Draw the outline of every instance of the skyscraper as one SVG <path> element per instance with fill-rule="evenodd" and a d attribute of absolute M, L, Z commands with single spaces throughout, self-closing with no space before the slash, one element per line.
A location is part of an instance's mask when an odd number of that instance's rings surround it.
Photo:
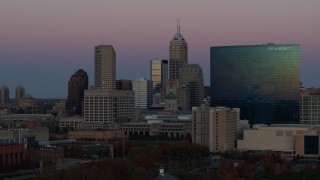
<path fill-rule="evenodd" d="M 82 115 L 82 107 L 84 95 L 84 90 L 87 90 L 88 88 L 88 76 L 86 72 L 84 70 L 80 69 L 72 75 L 68 83 L 68 93 L 67 108 L 68 110 L 72 110 L 78 115 Z"/>
<path fill-rule="evenodd" d="M 153 84 L 154 93 L 160 93 L 160 89 L 163 88 L 168 78 L 168 60 L 160 59 L 154 59 L 150 61 L 150 79 L 152 80 Z"/>
<path fill-rule="evenodd" d="M 211 47 L 211 63 L 210 67 L 211 91 L 211 102 L 212 106 L 220 106 L 239 107 L 241 110 L 241 119 L 247 119 L 252 124 L 295 123 L 299 123 L 299 100 L 300 78 L 299 68 L 300 58 L 300 45 L 296 44 L 267 44 L 265 45 L 231 46 L 217 47 Z"/>
<path fill-rule="evenodd" d="M 187 107 L 190 111 L 192 107 L 196 107 L 201 105 L 203 103 L 204 97 L 204 85 L 203 72 L 201 67 L 197 64 L 185 64 L 181 66 L 180 71 L 180 75 L 179 82 L 181 86 L 187 86 L 185 87 L 189 89 L 190 94 L 188 95 L 191 97 L 187 98 L 190 102 L 190 107 Z M 183 100 L 183 98 L 180 99 Z"/>
<path fill-rule="evenodd" d="M 153 95 L 152 97 L 153 92 L 152 81 L 148 80 L 144 78 L 138 78 L 132 82 L 134 94 L 135 94 L 135 108 L 143 108 L 145 109 L 152 105 Z"/>
<path fill-rule="evenodd" d="M 185 40 L 180 32 L 180 20 L 178 20 L 177 23 L 177 32 L 171 40 L 170 42 L 169 51 L 169 60 L 170 68 L 169 66 L 170 72 L 170 78 L 175 79 L 179 79 L 179 70 L 182 65 L 188 63 L 188 48 L 186 40 Z"/>
<path fill-rule="evenodd" d="M 16 98 L 16 103 L 19 104 L 19 100 L 25 96 L 25 89 L 22 85 L 18 85 L 16 88 L 15 94 Z"/>
<path fill-rule="evenodd" d="M 118 123 L 122 123 L 131 121 L 134 117 L 134 111 L 135 113 L 134 104 L 135 97 L 133 91 L 123 90 L 116 90 L 116 55 L 115 51 L 111 45 L 101 45 L 95 47 L 95 67 L 94 71 L 95 77 L 95 84 L 96 88 L 85 90 L 84 95 L 84 120 L 90 123 L 92 127 L 106 127 L 114 122 Z"/>
<path fill-rule="evenodd" d="M 96 88 L 99 89 L 115 90 L 116 88 L 116 53 L 112 45 L 100 45 L 95 47 L 95 52 L 94 73 L 94 83 Z"/>
<path fill-rule="evenodd" d="M 6 105 L 4 104 L 9 104 L 9 89 L 8 87 L 4 85 L 0 90 L 1 91 L 0 96 L 1 94 L 0 100 L 1 100 L 0 104 Z"/>

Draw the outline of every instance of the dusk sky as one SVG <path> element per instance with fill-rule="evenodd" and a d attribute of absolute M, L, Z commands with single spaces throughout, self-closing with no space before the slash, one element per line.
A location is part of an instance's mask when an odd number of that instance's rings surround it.
<path fill-rule="evenodd" d="M 267 1 L 247 0 L 234 1 L 230 0 L 164 0 L 158 1 L 144 0 L 25 0 L 0 0 L 0 87 L 7 85 L 10 90 L 10 97 L 15 97 L 15 89 L 19 84 L 23 85 L 28 93 L 37 98 L 67 98 L 67 84 L 70 76 L 80 68 L 84 69 L 89 75 L 89 84 L 93 85 L 94 46 L 102 44 L 112 44 L 117 52 L 117 79 L 135 79 L 141 76 L 149 79 L 149 67 L 150 59 L 157 58 L 169 59 L 169 42 L 176 32 L 176 19 L 180 17 L 181 31 L 188 44 L 189 52 L 189 63 L 198 63 L 203 69 L 206 86 L 210 81 L 210 46 L 265 44 L 269 42 L 282 44 L 287 43 L 296 43 L 301 45 L 301 81 L 305 87 L 320 87 L 320 0 L 271 0 Z"/>

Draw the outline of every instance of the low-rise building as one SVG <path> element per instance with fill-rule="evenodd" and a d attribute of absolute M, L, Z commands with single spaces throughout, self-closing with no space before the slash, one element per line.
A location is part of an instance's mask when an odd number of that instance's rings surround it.
<path fill-rule="evenodd" d="M 80 142 L 97 143 L 107 143 L 115 139 L 123 138 L 123 131 L 118 129 L 98 129 L 96 130 L 82 130 L 68 131 L 68 138 L 71 139 L 75 139 Z"/>
<path fill-rule="evenodd" d="M 49 145 L 46 145 L 30 151 L 28 152 L 28 156 L 30 159 L 30 160 L 35 162 L 44 164 L 44 166 L 48 164 L 59 164 L 63 162 L 64 160 L 64 150 L 61 148 L 57 148 L 53 146 Z"/>
<path fill-rule="evenodd" d="M 22 163 L 22 162 L 25 158 L 25 147 L 23 143 L 15 143 L 13 140 L 9 139 L 0 139 L 0 167 L 3 165 L 17 165 Z"/>
<path fill-rule="evenodd" d="M 72 116 L 70 117 L 61 117 L 60 120 L 60 130 L 64 128 L 70 128 L 74 130 L 76 130 L 80 129 L 82 123 L 84 123 L 84 118 L 80 116 Z"/>
<path fill-rule="evenodd" d="M 291 156 L 298 155 L 306 157 L 318 157 L 320 154 L 320 127 L 317 127 L 305 125 L 273 125 L 269 126 L 263 125 L 256 125 L 251 129 L 244 130 L 243 139 L 237 140 L 237 147 L 239 150 L 252 151 L 269 151 L 278 152 L 284 155 Z"/>

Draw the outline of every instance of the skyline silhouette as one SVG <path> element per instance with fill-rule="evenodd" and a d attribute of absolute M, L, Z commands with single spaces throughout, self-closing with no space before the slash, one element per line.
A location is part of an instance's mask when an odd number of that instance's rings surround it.
<path fill-rule="evenodd" d="M 320 81 L 316 79 L 320 74 L 318 70 L 320 57 L 317 46 L 320 42 L 320 26 L 318 22 L 320 2 L 316 1 L 303 2 L 290 0 L 258 2 L 247 0 L 239 2 L 207 1 L 194 2 L 190 1 L 171 1 L 151 2 L 146 0 L 128 1 L 118 1 L 112 0 L 107 2 L 99 1 L 56 1 L 44 2 L 36 0 L 24 1 L 0 1 L 0 86 L 9 86 L 11 99 L 15 96 L 14 91 L 19 84 L 23 85 L 27 93 L 37 98 L 66 98 L 68 80 L 76 70 L 83 69 L 88 73 L 90 86 L 94 84 L 93 79 L 94 47 L 101 44 L 108 44 L 113 45 L 117 54 L 117 72 L 116 79 L 135 79 L 142 76 L 150 79 L 149 70 L 150 60 L 156 58 L 169 59 L 169 42 L 176 32 L 176 18 L 181 20 L 181 32 L 188 43 L 189 64 L 198 64 L 203 68 L 205 85 L 209 85 L 210 63 L 210 46 L 249 45 L 272 43 L 280 44 L 291 43 L 297 43 L 301 45 L 301 57 L 300 74 L 303 85 L 307 87 L 320 87 Z"/>

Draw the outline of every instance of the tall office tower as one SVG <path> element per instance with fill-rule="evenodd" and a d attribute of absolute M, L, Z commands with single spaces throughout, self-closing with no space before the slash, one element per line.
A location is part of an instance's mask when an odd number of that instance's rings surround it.
<path fill-rule="evenodd" d="M 8 87 L 4 85 L 1 89 L 1 94 L 0 92 L 1 98 L 0 96 L 1 101 L 0 104 L 4 104 L 3 105 L 11 103 L 9 101 L 9 89 Z"/>
<path fill-rule="evenodd" d="M 116 53 L 112 45 L 100 45 L 95 47 L 95 52 L 94 73 L 94 83 L 96 88 L 99 89 L 105 89 L 112 90 L 116 89 Z"/>
<path fill-rule="evenodd" d="M 307 124 L 320 125 L 320 88 L 308 88 L 306 89 L 302 88 L 300 94 L 300 123 L 303 124 Z"/>
<path fill-rule="evenodd" d="M 180 71 L 180 75 L 179 82 L 181 86 L 185 85 L 189 90 L 190 94 L 189 101 L 190 99 L 190 105 L 191 107 L 187 107 L 190 111 L 192 107 L 195 107 L 199 106 L 203 103 L 204 97 L 204 85 L 203 72 L 201 67 L 197 64 L 185 64 L 181 66 Z"/>
<path fill-rule="evenodd" d="M 178 102 L 179 104 L 178 105 L 181 110 L 191 111 L 190 110 L 190 109 L 192 106 L 190 104 L 190 88 L 185 85 L 181 85 L 179 88 L 179 94 L 178 92 L 179 97 L 178 98 L 179 102 Z"/>
<path fill-rule="evenodd" d="M 84 90 L 87 90 L 88 88 L 88 76 L 86 72 L 84 70 L 80 69 L 74 73 L 70 78 L 69 82 L 68 83 L 68 92 L 67 109 L 69 110 L 73 110 L 75 114 L 80 115 L 82 115 L 83 103 L 84 94 Z"/>
<path fill-rule="evenodd" d="M 132 80 L 120 79 L 121 80 L 116 80 L 116 90 L 130 90 L 131 92 L 132 88 Z"/>
<path fill-rule="evenodd" d="M 154 94 L 155 93 L 160 93 L 161 88 L 164 87 L 165 84 L 168 79 L 168 60 L 160 59 L 154 59 L 150 61 L 150 78 L 153 83 Z"/>
<path fill-rule="evenodd" d="M 25 96 L 25 89 L 22 85 L 18 85 L 16 88 L 15 94 L 16 98 L 16 103 L 19 104 L 19 100 Z"/>
<path fill-rule="evenodd" d="M 135 94 L 135 108 L 138 109 L 146 109 L 150 106 L 152 105 L 153 96 L 153 88 L 152 81 L 144 78 L 139 78 L 135 80 L 133 80 L 132 84 L 133 90 Z"/>
<path fill-rule="evenodd" d="M 92 124 L 110 124 L 115 122 L 119 123 L 123 123 L 128 122 L 134 118 L 135 111 L 134 106 L 134 91 L 116 90 L 108 90 L 100 89 L 96 90 L 92 90 L 85 90 L 84 95 L 84 120 Z"/>
<path fill-rule="evenodd" d="M 192 114 L 193 118 L 192 123 L 192 142 L 194 143 L 201 144 L 210 148 L 210 152 L 221 152 L 232 149 L 236 147 L 237 133 L 237 124 L 239 123 L 240 109 L 236 108 L 216 107 L 217 108 L 201 106 L 203 107 L 192 107 Z"/>
<path fill-rule="evenodd" d="M 180 32 L 180 20 L 178 20 L 177 25 L 177 32 L 174 36 L 170 42 L 169 53 L 169 62 L 170 66 L 169 68 L 170 74 L 170 78 L 177 79 L 179 79 L 179 70 L 182 65 L 188 63 L 188 48 L 186 40 L 185 40 Z"/>
<path fill-rule="evenodd" d="M 231 46 L 217 47 L 211 47 L 211 63 L 210 67 L 211 91 L 211 102 L 212 106 L 220 106 L 239 107 L 241 110 L 241 119 L 248 119 L 250 124 L 259 124 L 290 123 L 299 123 L 299 100 L 300 78 L 299 70 L 300 56 L 300 45 L 296 44 L 268 44 L 264 45 Z"/>

